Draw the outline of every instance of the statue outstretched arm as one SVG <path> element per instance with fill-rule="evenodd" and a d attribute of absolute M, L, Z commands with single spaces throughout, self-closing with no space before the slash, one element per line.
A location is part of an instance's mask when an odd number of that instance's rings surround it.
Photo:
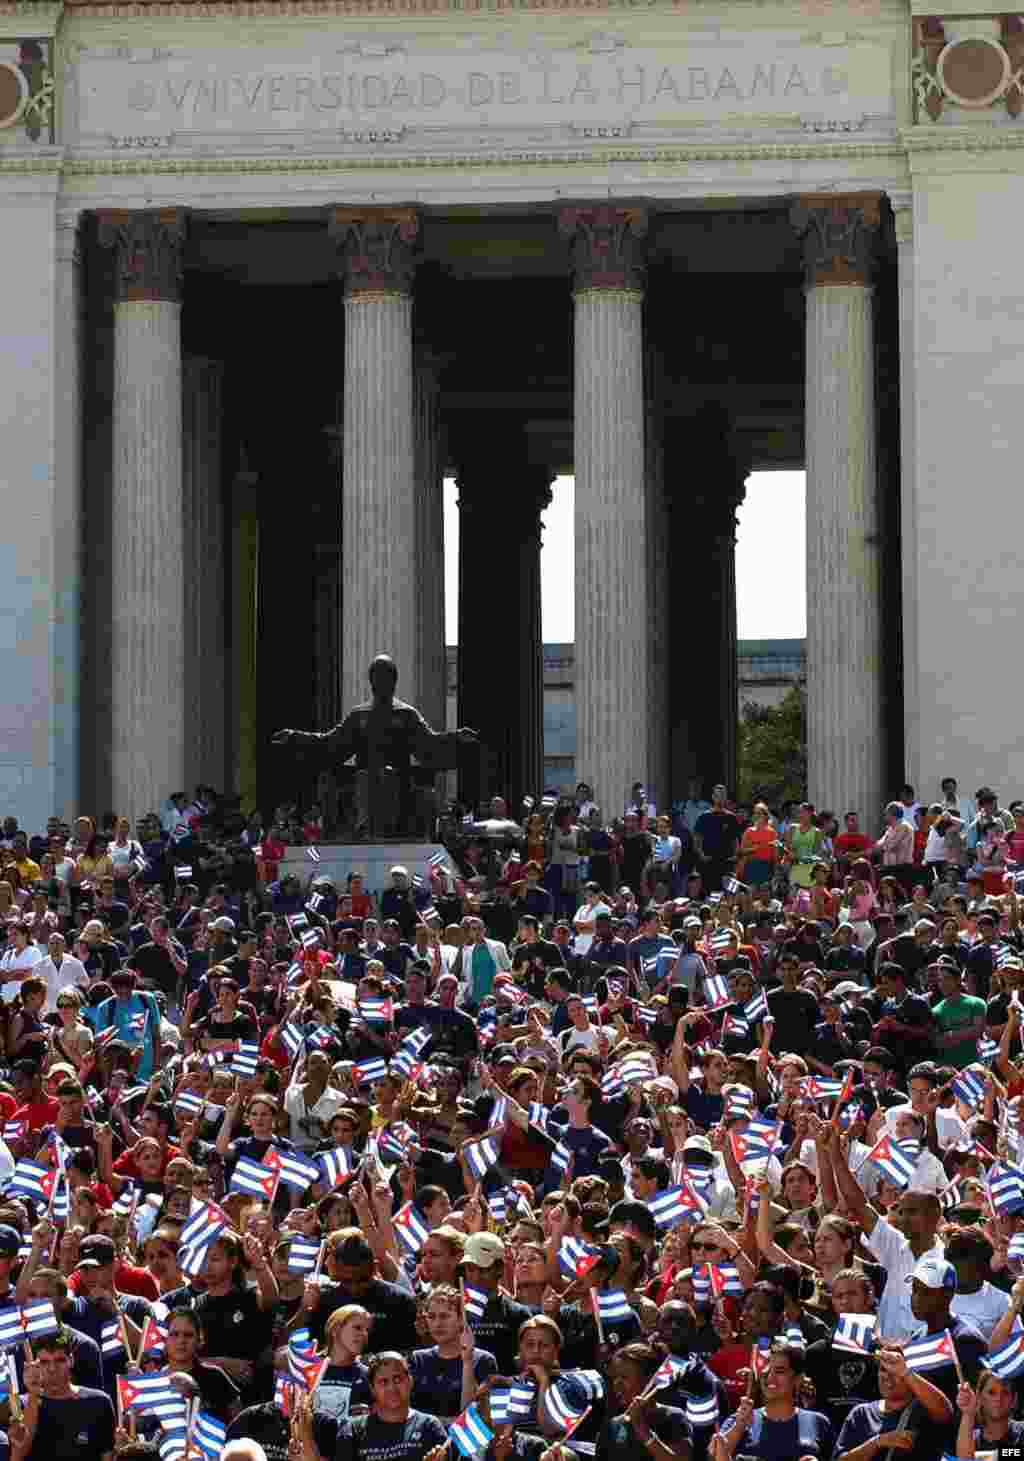
<path fill-rule="evenodd" d="M 325 732 L 308 731 L 286 728 L 276 731 L 271 738 L 271 744 L 309 750 L 319 753 L 325 760 L 344 760 L 356 750 L 355 740 L 352 732 L 351 717 L 346 717 L 344 721 Z"/>

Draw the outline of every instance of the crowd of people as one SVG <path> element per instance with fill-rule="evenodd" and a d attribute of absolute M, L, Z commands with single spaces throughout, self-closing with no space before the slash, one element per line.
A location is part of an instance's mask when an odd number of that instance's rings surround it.
<path fill-rule="evenodd" d="M 9 817 L 0 830 L 0 1458 L 16 1461 L 439 1461 L 464 1456 L 495 1460 L 811 1461 L 1017 1457 L 1024 1442 L 1024 1155 L 1021 1151 L 1024 801 L 1003 808 L 988 786 L 966 799 L 946 780 L 934 802 L 918 804 L 912 788 L 864 817 L 797 804 L 736 806 L 723 786 L 660 811 L 638 783 L 620 815 L 606 816 L 589 789 L 452 812 L 418 867 L 396 865 L 384 890 L 323 875 L 319 812 L 280 806 L 265 824 L 203 786 L 138 821 L 82 818 L 29 836 Z"/>

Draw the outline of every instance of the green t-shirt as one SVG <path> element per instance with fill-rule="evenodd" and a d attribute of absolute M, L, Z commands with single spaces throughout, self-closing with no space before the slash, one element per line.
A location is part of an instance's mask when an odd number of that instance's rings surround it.
<path fill-rule="evenodd" d="M 941 1032 L 945 1034 L 967 1028 L 986 1015 L 987 1007 L 985 1001 L 972 996 L 962 994 L 943 1000 L 933 1008 L 933 1013 Z M 940 1061 L 962 1069 L 978 1059 L 976 1037 L 942 1048 L 939 1054 Z"/>

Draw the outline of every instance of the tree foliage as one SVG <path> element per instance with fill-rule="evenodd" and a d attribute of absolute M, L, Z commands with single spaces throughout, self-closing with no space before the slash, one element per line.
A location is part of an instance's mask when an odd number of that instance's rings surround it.
<path fill-rule="evenodd" d="M 805 700 L 801 690 L 794 685 L 776 707 L 763 707 L 748 701 L 741 710 L 738 743 L 738 798 L 747 805 L 761 799 L 774 808 L 789 800 L 803 800 L 806 795 L 807 760 Z"/>

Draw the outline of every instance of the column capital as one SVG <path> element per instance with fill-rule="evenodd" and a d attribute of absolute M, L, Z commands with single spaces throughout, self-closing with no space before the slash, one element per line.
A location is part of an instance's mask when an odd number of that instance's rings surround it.
<path fill-rule="evenodd" d="M 642 290 L 646 257 L 647 210 L 639 207 L 567 207 L 560 211 L 558 222 L 560 234 L 569 240 L 572 248 L 575 291 L 596 290 Z"/>
<path fill-rule="evenodd" d="M 371 294 L 411 294 L 415 263 L 415 246 L 419 233 L 419 215 L 413 208 L 334 208 L 329 215 L 329 232 L 338 249 L 346 295 L 350 297 Z"/>
<path fill-rule="evenodd" d="M 799 198 L 791 211 L 791 223 L 803 240 L 807 287 L 864 285 L 870 282 L 874 236 L 880 224 L 880 193 L 809 196 Z"/>
<path fill-rule="evenodd" d="M 101 246 L 115 248 L 115 298 L 117 302 L 154 301 L 181 302 L 183 276 L 183 250 L 187 227 L 187 215 L 184 209 L 139 210 L 109 210 L 98 213 L 98 238 Z"/>

